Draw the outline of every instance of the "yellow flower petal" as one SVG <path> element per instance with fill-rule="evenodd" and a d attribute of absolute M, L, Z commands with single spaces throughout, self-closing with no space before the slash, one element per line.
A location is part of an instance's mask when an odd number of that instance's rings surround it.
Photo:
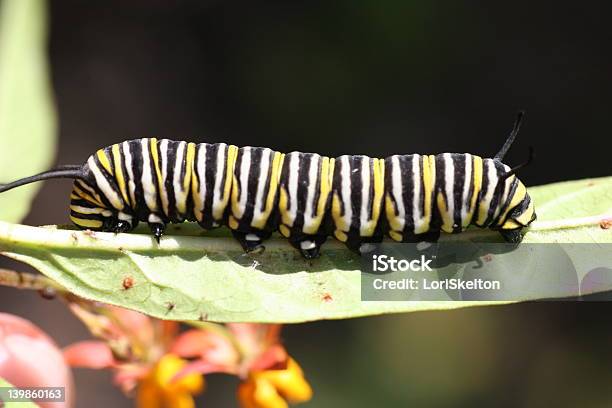
<path fill-rule="evenodd" d="M 240 384 L 238 390 L 238 398 L 240 403 L 243 408 L 288 408 L 287 400 L 292 403 L 298 403 L 310 400 L 312 396 L 312 390 L 309 384 L 304 378 L 302 369 L 295 360 L 289 358 L 287 362 L 287 367 L 282 370 L 270 370 L 251 372 L 248 379 Z"/>
<path fill-rule="evenodd" d="M 257 378 L 251 375 L 249 379 L 241 383 L 238 388 L 238 399 L 242 408 L 288 408 L 288 404 L 278 393 L 275 387 L 270 382 L 263 378 Z"/>
<path fill-rule="evenodd" d="M 205 381 L 203 376 L 194 372 L 193 374 L 189 374 L 170 384 L 168 388 L 177 391 L 186 392 L 194 395 L 199 394 L 204 390 L 205 386 Z"/>
<path fill-rule="evenodd" d="M 295 360 L 289 357 L 286 369 L 282 370 L 268 370 L 254 374 L 256 376 L 260 378 L 264 378 L 274 386 L 282 396 L 292 403 L 298 403 L 307 401 L 311 399 L 313 394 L 312 389 L 308 382 L 304 378 L 302 369 Z"/>
<path fill-rule="evenodd" d="M 166 386 L 174 376 L 186 364 L 183 360 L 177 356 L 172 354 L 166 354 L 159 360 L 154 370 L 154 380 L 158 385 L 162 386 Z"/>
<path fill-rule="evenodd" d="M 159 361 L 154 372 L 154 380 L 159 387 L 174 392 L 186 392 L 192 394 L 197 394 L 203 391 L 204 387 L 204 379 L 200 374 L 194 373 L 185 376 L 176 381 L 172 381 L 176 374 L 186 365 L 186 361 L 173 354 L 165 354 Z"/>
<path fill-rule="evenodd" d="M 254 379 L 255 383 L 255 391 L 253 395 L 253 400 L 257 408 L 288 408 L 288 404 L 278 393 L 274 385 L 265 379 L 261 378 L 257 379 Z"/>
<path fill-rule="evenodd" d="M 201 375 L 194 373 L 185 376 L 176 381 L 173 380 L 178 372 L 185 367 L 186 361 L 173 354 L 167 354 L 160 359 L 147 376 L 140 384 L 137 397 L 137 406 L 140 408 L 195 408 L 195 404 L 192 395 L 201 392 L 204 387 L 204 379 Z"/>

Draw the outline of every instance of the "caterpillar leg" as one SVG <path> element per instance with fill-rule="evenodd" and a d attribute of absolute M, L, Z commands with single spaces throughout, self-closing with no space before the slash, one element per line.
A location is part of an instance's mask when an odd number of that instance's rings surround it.
<path fill-rule="evenodd" d="M 132 228 L 131 224 L 127 221 L 119 220 L 114 227 L 114 232 L 117 233 L 122 233 L 129 232 Z"/>
<path fill-rule="evenodd" d="M 326 236 L 322 235 L 312 235 L 308 236 L 303 236 L 297 239 L 290 239 L 291 245 L 300 251 L 301 255 L 306 259 L 313 259 L 319 257 L 322 244 L 326 241 Z"/>
<path fill-rule="evenodd" d="M 132 231 L 136 225 L 131 222 L 127 220 L 123 220 L 116 218 L 107 218 L 104 223 L 102 230 L 106 232 L 120 233 L 124 233 Z"/>
<path fill-rule="evenodd" d="M 247 253 L 254 254 L 262 253 L 265 249 L 265 245 L 262 245 L 263 241 L 268 238 L 272 234 L 254 233 L 255 232 L 246 233 L 234 230 L 232 230 L 232 234 L 234 237 L 240 244 Z"/>
<path fill-rule="evenodd" d="M 164 233 L 166 226 L 164 223 L 153 222 L 149 222 L 148 225 L 154 237 L 158 244 L 159 244 L 161 238 Z"/>

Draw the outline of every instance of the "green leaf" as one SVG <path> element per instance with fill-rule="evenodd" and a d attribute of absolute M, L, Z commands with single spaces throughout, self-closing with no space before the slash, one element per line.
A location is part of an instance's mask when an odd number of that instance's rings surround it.
<path fill-rule="evenodd" d="M 331 238 L 324 246 L 322 258 L 306 262 L 284 239 L 274 238 L 266 242 L 265 254 L 255 257 L 245 255 L 237 243 L 226 235 L 201 231 L 196 225 L 184 224 L 173 227 L 159 246 L 149 235 L 82 232 L 73 230 L 31 227 L 0 222 L 0 249 L 6 255 L 30 264 L 71 292 L 83 297 L 138 310 L 153 316 L 167 319 L 256 322 L 299 322 L 421 310 L 448 309 L 501 302 L 416 301 L 362 302 L 360 298 L 360 259 Z M 612 177 L 547 185 L 529 189 L 541 220 L 527 233 L 524 242 L 579 242 L 612 243 L 612 229 L 602 229 L 598 223 L 612 213 Z M 498 235 L 484 230 L 474 230 L 444 238 L 465 241 L 487 239 Z"/>
<path fill-rule="evenodd" d="M 5 402 L 4 405 L 5 408 L 38 408 L 38 405 L 30 401 L 24 402 L 26 401 L 22 402 Z M 5 388 L 15 388 L 12 384 L 5 380 L 1 378 L 0 379 L 0 387 Z"/>
<path fill-rule="evenodd" d="M 51 165 L 56 143 L 56 120 L 52 99 L 46 51 L 46 40 L 47 34 L 45 1 L 39 0 L 3 0 L 0 4 L 0 183 L 5 183 L 46 170 Z M 29 210 L 29 205 L 39 186 L 32 185 L 4 193 L 0 196 L 0 219 L 13 222 L 21 220 Z"/>
<path fill-rule="evenodd" d="M 600 228 L 601 221 L 612 221 L 612 177 L 562 182 L 533 188 L 528 191 L 535 203 L 538 221 L 526 236 L 524 242 L 597 243 L 612 243 L 612 226 L 608 229 Z"/>

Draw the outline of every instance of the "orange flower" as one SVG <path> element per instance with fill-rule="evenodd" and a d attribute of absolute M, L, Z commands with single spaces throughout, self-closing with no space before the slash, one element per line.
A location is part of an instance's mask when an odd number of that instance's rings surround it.
<path fill-rule="evenodd" d="M 78 342 L 65 348 L 64 357 L 71 366 L 113 370 L 115 383 L 128 395 L 135 391 L 139 408 L 195 408 L 194 396 L 204 390 L 204 374 L 223 373 L 237 376 L 242 380 L 238 389 L 238 398 L 243 408 L 287 408 L 289 403 L 307 402 L 312 396 L 312 390 L 298 364 L 289 356 L 280 341 L 280 325 L 271 324 L 235 323 L 223 325 L 204 322 L 189 322 L 198 329 L 192 329 L 179 334 L 178 323 L 150 318 L 137 312 L 78 299 L 70 301 L 70 308 L 87 326 L 93 335 L 100 340 Z"/>
<path fill-rule="evenodd" d="M 301 368 L 296 361 L 289 357 L 285 369 L 272 369 L 260 371 L 254 371 L 249 374 L 248 378 L 239 385 L 238 392 L 238 398 L 241 404 L 245 408 L 287 408 L 289 403 L 300 403 L 310 400 L 312 396 L 312 390 L 309 384 L 305 379 Z"/>
<path fill-rule="evenodd" d="M 231 323 L 225 326 L 226 330 L 223 336 L 215 330 L 192 330 L 182 333 L 174 343 L 173 352 L 184 358 L 196 358 L 180 371 L 177 378 L 194 373 L 208 374 L 214 372 L 223 372 L 236 375 L 243 379 L 238 388 L 238 398 L 243 408 L 287 408 L 289 403 L 298 403 L 310 400 L 312 396 L 312 389 L 304 377 L 302 370 L 296 361 L 289 357 L 285 349 L 280 343 L 280 325 L 271 324 Z M 200 324 L 200 326 L 210 329 L 210 324 Z"/>
<path fill-rule="evenodd" d="M 194 408 L 195 404 L 193 396 L 202 392 L 205 386 L 204 379 L 200 374 L 187 374 L 175 380 L 176 375 L 185 367 L 186 361 L 173 354 L 166 354 L 159 360 L 155 366 L 149 373 L 140 383 L 137 396 L 137 406 L 143 408 Z"/>

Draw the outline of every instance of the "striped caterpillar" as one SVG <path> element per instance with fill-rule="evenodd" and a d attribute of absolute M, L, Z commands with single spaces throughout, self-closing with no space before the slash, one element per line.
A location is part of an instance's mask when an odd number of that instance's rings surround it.
<path fill-rule="evenodd" d="M 71 178 L 75 180 L 70 199 L 70 219 L 77 227 L 98 231 L 129 232 L 140 222 L 147 222 L 158 243 L 167 224 L 195 220 L 204 230 L 226 225 L 247 252 L 263 251 L 262 242 L 277 230 L 308 259 L 316 257 L 328 235 L 332 235 L 358 253 L 364 244 L 380 242 L 385 234 L 397 242 L 437 241 L 441 231 L 456 234 L 471 225 L 498 230 L 508 242 L 521 242 L 521 230 L 536 219 L 534 207 L 524 185 L 514 174 L 531 161 L 532 153 L 527 162 L 512 168 L 501 162 L 518 133 L 522 118 L 520 112 L 502 149 L 491 159 L 470 154 L 446 153 L 434 155 L 395 155 L 382 159 L 358 155 L 344 155 L 334 159 L 316 154 L 295 152 L 285 154 L 262 147 L 238 147 L 223 143 L 207 144 L 146 138 L 127 141 L 98 150 L 83 165 L 65 166 L 0 186 L 0 192 L 32 182 L 53 178 Z"/>

